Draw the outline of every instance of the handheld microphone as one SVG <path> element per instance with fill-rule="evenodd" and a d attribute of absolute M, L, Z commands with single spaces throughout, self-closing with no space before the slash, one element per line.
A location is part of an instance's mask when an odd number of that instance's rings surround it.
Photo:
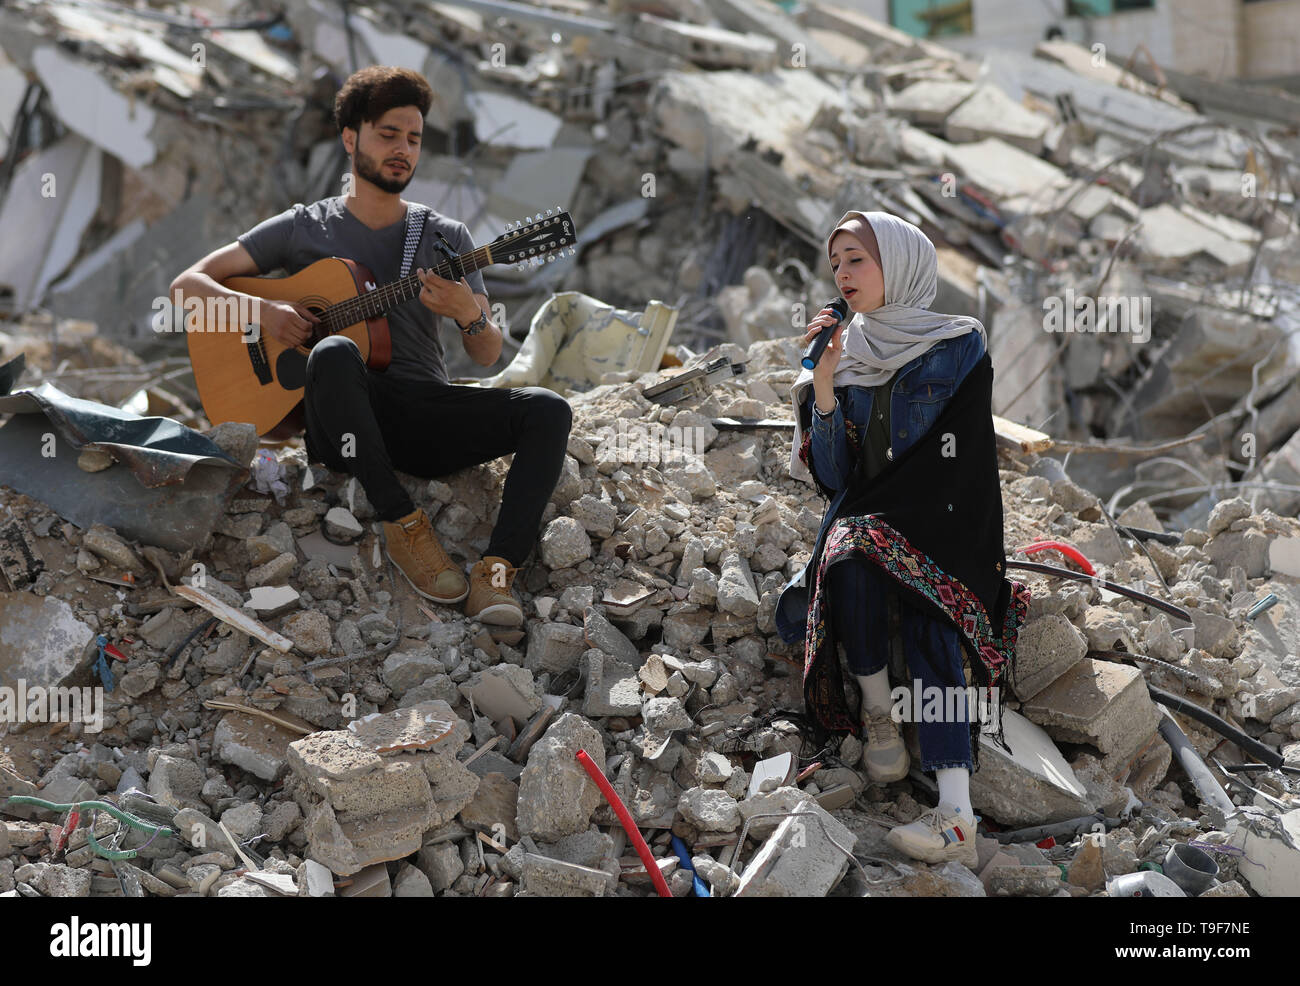
<path fill-rule="evenodd" d="M 821 331 L 810 343 L 801 360 L 801 365 L 806 369 L 812 370 L 816 367 L 832 336 L 849 311 L 848 302 L 842 298 L 837 298 L 826 306 L 834 310 L 838 317 L 834 323 L 823 327 Z"/>

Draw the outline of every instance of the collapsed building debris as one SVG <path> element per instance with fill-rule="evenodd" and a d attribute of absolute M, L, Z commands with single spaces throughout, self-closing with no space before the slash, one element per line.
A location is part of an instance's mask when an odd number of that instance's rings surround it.
<path fill-rule="evenodd" d="M 308 2 L 258 26 L 220 31 L 124 9 L 35 0 L 0 8 L 0 125 L 9 144 L 0 178 L 0 226 L 41 229 L 45 243 L 0 243 L 6 324 L 0 362 L 26 354 L 3 387 L 205 425 L 153 305 L 181 265 L 290 202 L 334 194 L 343 164 L 317 70 L 346 76 L 354 58 L 416 67 L 438 83 L 428 146 L 408 195 L 465 220 L 480 244 L 520 215 L 561 201 L 585 231 L 578 257 L 486 279 L 523 347 L 487 384 L 552 386 L 570 398 L 575 426 L 534 560 L 520 575 L 525 627 L 502 632 L 416 598 L 384 565 L 375 513 L 354 481 L 309 465 L 299 442 L 261 448 L 249 426 L 219 425 L 203 440 L 239 467 L 165 505 L 101 442 L 101 456 L 31 458 L 42 415 L 18 412 L 0 428 L 4 528 L 0 609 L 0 686 L 93 691 L 98 637 L 126 654 L 100 707 L 54 718 L 6 693 L 7 752 L 0 755 L 0 896 L 644 896 L 648 895 L 1095 896 L 1194 840 L 1219 866 L 1206 895 L 1295 893 L 1300 755 L 1300 554 L 1300 400 L 1288 338 L 1296 319 L 1295 139 L 1276 100 L 1248 128 L 1202 113 L 1232 95 L 1206 80 L 1153 88 L 1061 41 L 981 66 L 967 57 L 818 1 L 792 15 L 745 0 L 673 4 L 675 12 L 575 12 L 498 0 L 344 9 Z M 824 504 L 787 474 L 789 405 L 803 316 L 833 294 L 818 252 L 831 219 L 865 203 L 921 224 L 940 249 L 940 310 L 974 312 L 988 325 L 1000 429 L 1008 558 L 1040 540 L 1070 545 L 1096 569 L 1091 582 L 1023 569 L 1033 594 L 1000 745 L 985 742 L 970 794 L 985 823 L 976 870 L 908 862 L 884 841 L 888 827 L 917 818 L 934 796 L 925 774 L 882 788 L 858 772 L 859 740 L 809 750 L 798 730 L 801 658 L 774 632 L 775 597 L 809 557 Z M 486 547 L 503 470 L 499 462 L 433 481 L 403 480 L 454 554 L 472 558 Z M 639 853 L 578 752 L 606 778 L 648 844 L 653 863 Z M 48 173 L 77 190 L 42 206 L 29 192 Z M 1210 711 L 1236 742 L 1177 706 Z M 144 244 L 169 261 L 135 269 Z M 487 54 L 501 30 L 509 58 Z M 292 128 L 260 124 L 289 111 Z"/>
<path fill-rule="evenodd" d="M 747 369 L 669 406 L 646 398 L 656 373 L 570 395 L 576 418 L 564 474 L 547 510 L 538 559 L 523 574 L 526 628 L 507 632 L 466 621 L 454 609 L 424 606 L 377 563 L 374 510 L 344 476 L 309 471 L 288 446 L 282 459 L 288 497 L 238 493 L 207 559 L 209 594 L 226 598 L 235 615 L 196 636 L 208 613 L 142 571 L 133 589 L 83 582 L 73 560 L 90 534 L 48 523 L 49 508 L 24 495 L 6 497 L 46 564 L 32 588 L 38 596 L 75 600 L 69 614 L 84 635 L 106 631 L 127 656 L 119 689 L 105 696 L 101 733 L 74 721 L 51 735 L 55 748 L 3 766 L 5 791 L 62 803 L 146 791 L 177 840 L 153 845 L 131 866 L 153 877 L 145 894 L 274 895 L 257 874 L 285 875 L 281 892 L 344 892 L 369 872 L 383 875 L 377 893 L 642 895 L 656 891 L 605 800 L 574 757 L 584 749 L 601 769 L 643 833 L 672 894 L 692 893 L 695 876 L 681 865 L 670 839 L 682 839 L 711 894 L 1101 893 L 1098 880 L 1062 881 L 1055 865 L 1084 850 L 1061 837 L 1055 850 L 1012 842 L 1015 864 L 1001 873 L 990 848 L 974 886 L 940 867 L 926 875 L 883 845 L 885 828 L 922 812 L 924 775 L 886 788 L 868 784 L 855 767 L 860 744 L 850 736 L 837 749 L 807 750 L 785 709 L 800 708 L 798 659 L 774 632 L 774 598 L 808 553 L 820 517 L 806 490 L 785 475 L 787 434 L 713 429 L 713 415 L 781 416 L 781 405 L 749 396 L 761 386 L 778 393 L 793 375 L 783 340 L 718 353 Z M 1290 654 L 1296 577 L 1267 570 L 1248 576 L 1248 533 L 1270 547 L 1300 536 L 1300 524 L 1235 499 L 1219 503 L 1206 528 L 1182 531 L 1175 545 L 1099 538 L 1101 502 L 1070 481 L 1033 474 L 1044 456 L 1002 453 L 1008 547 L 1048 538 L 1084 547 L 1098 575 L 1173 603 L 1191 616 L 1191 624 L 1092 584 L 1026 572 L 1034 594 L 1004 726 L 1009 752 L 986 742 L 971 797 L 993 832 L 1099 816 L 1113 821 L 1099 870 L 1110 878 L 1166 856 L 1172 843 L 1233 831 L 1231 818 L 1197 816 L 1198 790 L 1171 758 L 1147 684 L 1206 708 L 1279 753 L 1279 766 L 1251 774 L 1251 787 L 1291 805 L 1287 769 L 1300 763 L 1300 680 Z M 433 481 L 404 480 L 446 541 L 468 553 L 485 546 L 499 463 Z M 39 866 L 62 866 L 50 849 L 55 813 L 4 822 L 17 856 L 6 892 L 118 892 L 112 868 L 88 856 L 90 881 L 56 882 Z M 349 572 L 300 551 L 327 511 L 348 502 L 362 532 Z M 631 416 L 651 430 L 698 429 L 702 444 L 658 459 L 621 457 L 612 423 Z M 271 578 L 294 593 L 287 612 L 267 619 L 286 649 L 249 637 L 248 601 L 264 578 L 256 572 L 280 557 L 286 562 Z M 1173 710 L 1196 755 L 1206 762 L 1250 762 L 1253 756 Z M 78 681 L 88 664 L 76 655 L 46 681 Z M 1160 527 L 1145 507 L 1116 518 L 1124 526 Z M 1269 591 L 1285 601 L 1252 620 L 1246 612 Z M 1257 893 L 1275 892 L 1275 883 L 1242 869 L 1240 879 Z M 799 839 L 789 838 L 799 810 L 820 813 Z M 5 626 L 31 593 L 4 593 Z M 114 572 L 131 557 L 104 546 L 98 558 Z M 240 867 L 235 847 L 256 851 L 258 866 Z M 1262 804 L 1225 784 L 1239 805 Z M 310 863 L 334 875 L 312 883 Z M 1258 823 L 1246 838 L 1270 838 Z"/>

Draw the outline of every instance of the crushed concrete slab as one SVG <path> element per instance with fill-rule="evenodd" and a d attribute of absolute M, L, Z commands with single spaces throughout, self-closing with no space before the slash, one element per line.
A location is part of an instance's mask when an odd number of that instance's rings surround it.
<path fill-rule="evenodd" d="M 76 669 L 95 634 L 94 630 L 78 619 L 69 604 L 53 596 L 38 597 L 28 592 L 0 592 L 0 684 L 14 689 L 19 681 L 25 681 L 28 687 L 48 687 L 57 685 Z"/>
<path fill-rule="evenodd" d="M 1091 744 L 1105 754 L 1129 754 L 1136 751 L 1155 731 L 1160 716 L 1150 698 L 1141 672 L 1135 668 L 1085 657 L 1047 687 L 1023 705 L 1024 715 L 1041 726 L 1054 738 L 1067 742 Z"/>
<path fill-rule="evenodd" d="M 301 738 L 300 734 L 262 718 L 239 712 L 229 712 L 219 722 L 213 736 L 213 755 L 222 761 L 238 767 L 266 781 L 277 781 L 287 769 L 286 753 L 289 744 Z"/>
<path fill-rule="evenodd" d="M 557 719 L 530 751 L 527 764 L 520 778 L 517 821 L 520 833 L 550 842 L 586 829 L 593 813 L 602 800 L 601 793 L 574 756 L 580 750 L 585 750 L 603 773 L 605 765 L 605 747 L 600 734 L 582 718 L 570 713 Z"/>
<path fill-rule="evenodd" d="M 1244 850 L 1245 854 L 1238 863 L 1238 873 L 1257 894 L 1268 897 L 1289 897 L 1300 896 L 1300 849 L 1295 848 L 1300 842 L 1300 808 L 1282 813 L 1275 821 L 1256 825 L 1240 824 L 1233 833 L 1232 844 Z"/>
<path fill-rule="evenodd" d="M 585 867 L 529 852 L 524 858 L 523 869 L 523 888 L 529 895 L 555 897 L 597 897 L 606 895 L 613 881 L 611 875 L 602 870 Z"/>
<path fill-rule="evenodd" d="M 1059 614 L 1051 614 L 1028 622 L 1022 627 L 1017 642 L 1017 652 L 1013 688 L 1018 698 L 1027 699 L 1041 691 L 1084 657 L 1088 649 L 1088 643 L 1081 632 L 1065 617 Z"/>
<path fill-rule="evenodd" d="M 1018 827 L 1066 820 L 1091 813 L 1096 808 L 1088 803 L 1086 791 L 1045 730 L 1013 710 L 1003 710 L 1004 735 L 1010 754 L 985 737 L 981 739 L 980 769 L 971 775 L 971 800 L 977 813 L 990 816 L 1005 826 Z"/>
<path fill-rule="evenodd" d="M 735 897 L 824 897 L 838 883 L 850 865 L 847 856 L 836 845 L 851 853 L 857 841 L 856 835 L 813 802 L 797 806 L 793 815 L 782 822 L 743 871 Z"/>

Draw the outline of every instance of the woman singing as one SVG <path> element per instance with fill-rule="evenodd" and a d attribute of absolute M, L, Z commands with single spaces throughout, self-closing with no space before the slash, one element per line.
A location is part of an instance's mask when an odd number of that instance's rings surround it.
<path fill-rule="evenodd" d="M 969 781 L 978 759 L 980 717 L 968 715 L 966 663 L 981 700 L 993 700 L 1014 659 L 1016 635 L 1027 611 L 1028 591 L 1004 578 L 1002 511 L 991 410 L 992 373 L 984 327 L 976 318 L 931 312 L 937 284 L 936 248 L 917 227 L 886 212 L 848 212 L 832 232 L 826 246 L 837 288 L 854 314 L 839 325 L 814 370 L 803 370 L 792 391 L 797 423 L 790 473 L 813 482 L 830 502 L 811 561 L 787 589 L 778 608 L 778 625 L 787 642 L 805 638 L 804 700 L 815 728 L 825 733 L 848 731 L 864 736 L 863 764 L 870 779 L 884 784 L 907 776 L 911 763 L 897 723 L 916 719 L 922 770 L 935 772 L 940 804 L 916 821 L 893 829 L 888 839 L 899 850 L 924 861 L 976 864 L 975 824 Z M 892 697 L 889 679 L 889 598 L 896 596 L 911 699 Z M 809 322 L 806 342 L 837 321 L 828 307 Z M 841 660 L 859 687 L 845 689 Z"/>

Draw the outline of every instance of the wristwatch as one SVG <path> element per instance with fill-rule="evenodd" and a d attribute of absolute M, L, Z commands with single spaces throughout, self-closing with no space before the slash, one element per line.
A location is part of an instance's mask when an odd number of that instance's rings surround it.
<path fill-rule="evenodd" d="M 487 324 L 488 320 L 488 316 L 486 312 L 480 309 L 480 313 L 479 317 L 467 325 L 463 326 L 457 322 L 458 327 L 466 336 L 473 336 L 478 334 L 483 331 Z"/>

